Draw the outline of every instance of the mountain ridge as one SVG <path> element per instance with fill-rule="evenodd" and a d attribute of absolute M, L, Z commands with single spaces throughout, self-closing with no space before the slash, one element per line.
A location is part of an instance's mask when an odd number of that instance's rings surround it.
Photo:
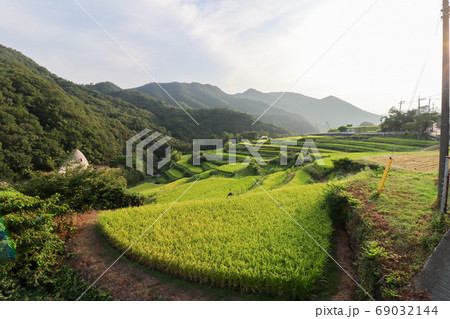
<path fill-rule="evenodd" d="M 329 96 L 319 99 L 307 96 L 299 93 L 289 92 L 274 92 L 264 93 L 254 89 L 249 89 L 244 92 L 233 95 L 242 98 L 251 99 L 263 102 L 270 105 L 277 99 L 276 106 L 279 108 L 293 113 L 300 114 L 306 119 L 312 123 L 316 124 L 321 130 L 327 130 L 329 125 L 335 128 L 339 126 L 349 124 L 358 125 L 362 122 L 367 121 L 377 124 L 380 122 L 380 115 L 366 111 L 358 107 L 335 96 Z"/>
<path fill-rule="evenodd" d="M 242 112 L 258 117 L 270 107 L 265 103 L 249 99 L 242 99 L 226 93 L 218 87 L 210 84 L 202 84 L 197 82 L 187 83 L 176 82 L 162 83 L 157 84 L 154 82 L 132 89 L 163 100 L 168 104 L 176 105 L 159 86 L 162 87 L 181 105 L 187 108 L 225 108 Z M 317 131 L 317 128 L 309 122 L 300 114 L 296 114 L 277 108 L 270 108 L 267 112 L 263 121 L 278 126 L 282 127 L 294 134 L 312 133 Z"/>

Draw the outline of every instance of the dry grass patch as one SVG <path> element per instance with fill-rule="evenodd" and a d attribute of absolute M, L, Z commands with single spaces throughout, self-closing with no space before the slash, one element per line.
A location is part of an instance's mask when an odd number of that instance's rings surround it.
<path fill-rule="evenodd" d="M 407 170 L 418 171 L 428 173 L 435 173 L 438 171 L 439 161 L 439 153 L 413 153 L 409 154 L 401 154 L 395 155 L 394 153 L 392 167 L 394 168 L 409 169 Z M 377 155 L 373 156 L 362 157 L 366 160 L 383 164 L 387 164 L 388 159 L 390 155 Z"/>

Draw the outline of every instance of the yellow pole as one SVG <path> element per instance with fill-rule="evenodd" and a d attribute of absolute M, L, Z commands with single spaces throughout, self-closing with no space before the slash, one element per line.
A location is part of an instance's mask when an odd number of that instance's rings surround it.
<path fill-rule="evenodd" d="M 392 157 L 389 157 L 389 160 L 384 172 L 383 176 L 378 189 L 378 194 L 382 194 L 381 193 L 382 190 L 386 179 L 392 162 Z"/>

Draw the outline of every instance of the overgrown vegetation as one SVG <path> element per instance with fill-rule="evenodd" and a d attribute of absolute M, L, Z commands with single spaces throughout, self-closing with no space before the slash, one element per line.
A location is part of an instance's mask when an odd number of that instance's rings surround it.
<path fill-rule="evenodd" d="M 369 196 L 377 187 L 383 170 L 363 172 L 348 180 L 333 184 L 327 194 L 327 199 L 333 219 L 337 224 L 344 225 L 351 236 L 361 285 L 376 299 L 391 300 L 403 300 L 412 298 L 417 293 L 408 286 L 414 276 L 422 267 L 445 231 L 445 223 L 439 212 L 432 210 L 432 204 L 435 199 L 436 188 L 432 174 L 402 171 L 390 173 L 381 196 L 376 199 Z M 367 295 L 359 289 L 357 298 L 368 299 Z"/>
<path fill-rule="evenodd" d="M 78 273 L 64 263 L 65 243 L 74 230 L 70 222 L 71 211 L 67 205 L 61 203 L 59 194 L 44 200 L 34 197 L 25 196 L 11 188 L 2 187 L 0 191 L 0 300 L 75 300 L 88 288 L 88 284 L 82 281 Z M 93 287 L 84 297 L 85 300 L 110 300 L 109 296 Z"/>
<path fill-rule="evenodd" d="M 25 183 L 16 185 L 18 190 L 27 195 L 32 196 L 37 196 L 41 198 L 48 198 L 56 194 L 60 194 L 60 201 L 75 210 L 100 209 L 112 209 L 133 206 L 139 206 L 143 204 L 143 195 L 128 192 L 126 188 L 126 181 L 119 170 L 109 169 L 98 169 L 88 168 L 84 170 L 75 168 L 64 174 L 48 174 L 40 172 L 30 172 L 31 178 Z"/>

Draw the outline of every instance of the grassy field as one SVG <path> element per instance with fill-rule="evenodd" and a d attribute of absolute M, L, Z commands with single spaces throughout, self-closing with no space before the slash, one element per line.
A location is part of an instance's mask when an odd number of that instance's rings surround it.
<path fill-rule="evenodd" d="M 186 201 L 175 204 L 170 209 L 129 252 L 131 257 L 152 268 L 172 274 L 184 279 L 247 292 L 264 294 L 292 299 L 307 298 L 320 285 L 328 260 L 326 254 L 265 194 L 249 194 L 228 198 Z M 323 194 L 321 185 L 310 185 L 271 191 L 271 195 L 328 251 L 331 246 L 332 226 L 326 210 L 321 203 Z M 168 207 L 166 203 L 104 213 L 100 216 L 99 223 L 101 230 L 118 249 L 123 250 L 138 236 Z"/>
<path fill-rule="evenodd" d="M 136 186 L 130 188 L 128 189 L 132 192 L 140 193 L 146 196 L 153 190 L 159 188 L 163 187 L 162 186 L 161 184 L 157 184 L 152 182 L 148 182 L 146 183 L 142 183 Z"/>
<path fill-rule="evenodd" d="M 206 170 L 216 169 L 219 166 L 217 165 L 216 165 L 210 162 L 203 162 L 202 165 L 203 166 L 207 169 Z"/>
<path fill-rule="evenodd" d="M 434 173 L 438 172 L 439 164 L 439 152 L 427 152 L 425 153 L 411 153 L 394 155 L 393 158 L 392 168 L 402 168 L 410 170 L 425 172 L 430 173 Z M 377 155 L 373 156 L 362 157 L 364 160 L 373 161 L 373 162 L 386 164 L 388 159 L 388 155 Z"/>

